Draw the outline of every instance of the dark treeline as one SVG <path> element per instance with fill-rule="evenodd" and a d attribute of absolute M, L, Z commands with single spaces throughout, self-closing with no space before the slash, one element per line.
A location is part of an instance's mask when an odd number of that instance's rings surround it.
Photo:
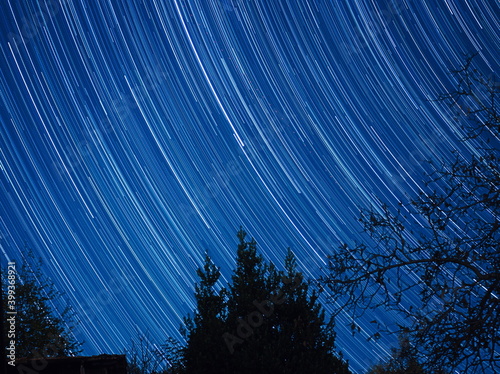
<path fill-rule="evenodd" d="M 166 373 L 249 373 L 304 373 L 308 371 L 316 373 L 349 373 L 346 363 L 334 349 L 335 334 L 332 320 L 327 320 L 318 299 L 318 293 L 310 290 L 310 285 L 297 270 L 293 253 L 289 250 L 284 263 L 284 271 L 278 271 L 272 263 L 266 263 L 258 253 L 255 240 L 245 241 L 246 233 L 242 229 L 237 234 L 239 241 L 237 251 L 236 264 L 231 283 L 227 288 L 217 284 L 220 276 L 219 270 L 207 254 L 203 268 L 198 270 L 199 281 L 196 286 L 197 309 L 194 316 L 185 319 L 185 331 L 186 345 L 177 349 L 177 356 L 170 357 L 172 366 Z"/>

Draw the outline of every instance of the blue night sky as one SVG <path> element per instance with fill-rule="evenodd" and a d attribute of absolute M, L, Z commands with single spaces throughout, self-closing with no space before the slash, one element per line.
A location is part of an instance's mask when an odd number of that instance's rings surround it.
<path fill-rule="evenodd" d="M 236 232 L 241 224 L 256 241 L 265 258 L 281 265 L 288 246 L 296 253 L 300 269 L 309 277 L 319 277 L 327 255 L 341 244 L 364 240 L 358 220 L 359 208 L 409 201 L 423 186 L 425 160 L 451 160 L 453 148 L 467 154 L 474 151 L 473 145 L 462 143 L 460 124 L 453 119 L 453 111 L 442 103 L 430 101 L 457 84 L 447 71 L 463 64 L 465 53 L 478 53 L 474 64 L 487 76 L 498 72 L 500 8 L 496 0 L 369 1 L 151 0 L 135 1 L 1 0 L 0 11 L 0 246 L 4 260 L 21 260 L 25 241 L 44 262 L 44 271 L 67 297 L 81 322 L 75 336 L 85 341 L 83 354 L 120 353 L 139 332 L 148 332 L 152 344 L 160 344 L 169 336 L 176 336 L 183 317 L 194 308 L 194 283 L 206 249 L 223 272 L 223 282 L 228 280 L 235 262 Z M 367 317 L 361 334 L 351 337 L 347 319 L 339 317 L 337 345 L 349 360 L 353 370 L 360 372 L 386 355 L 392 340 L 366 341 L 372 315 Z"/>

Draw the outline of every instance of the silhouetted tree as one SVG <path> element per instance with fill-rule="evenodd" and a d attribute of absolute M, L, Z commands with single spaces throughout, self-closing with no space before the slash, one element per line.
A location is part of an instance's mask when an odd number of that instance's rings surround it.
<path fill-rule="evenodd" d="M 207 374 L 224 372 L 227 364 L 227 359 L 228 353 L 222 340 L 222 336 L 225 330 L 226 310 L 225 289 L 221 289 L 218 293 L 215 289 L 220 276 L 219 270 L 213 263 L 207 253 L 203 269 L 198 269 L 197 273 L 200 279 L 199 283 L 195 287 L 196 292 L 195 296 L 197 304 L 197 308 L 193 318 L 185 318 L 185 324 L 186 328 L 185 332 L 187 343 L 183 353 L 183 360 L 187 373 L 205 373 Z"/>
<path fill-rule="evenodd" d="M 278 288 L 279 278 L 276 270 L 272 264 L 266 264 L 264 260 L 257 252 L 257 246 L 255 240 L 245 241 L 246 234 L 241 228 L 237 235 L 239 240 L 236 261 L 236 266 L 232 278 L 232 283 L 229 287 L 227 330 L 224 336 L 227 347 L 231 355 L 232 369 L 236 373 L 244 373 L 259 372 L 264 369 L 266 355 L 272 351 L 269 331 L 272 327 L 270 323 L 270 314 L 257 309 L 270 310 L 272 301 L 270 300 L 272 292 Z"/>
<path fill-rule="evenodd" d="M 20 265 L 16 264 L 15 269 L 4 270 L 2 278 L 3 282 L 2 288 L 5 311 L 15 311 L 16 315 L 7 315 L 3 322 L 5 331 L 9 331 L 10 325 L 7 318 L 15 317 L 15 337 L 5 337 L 5 343 L 15 339 L 16 358 L 36 358 L 72 356 L 79 353 L 81 344 L 72 335 L 72 331 L 75 327 L 74 314 L 68 304 L 59 314 L 54 306 L 65 301 L 62 294 L 56 290 L 52 282 L 42 272 L 42 260 L 35 260 L 31 250 L 26 250 L 26 260 Z M 13 286 L 8 282 L 14 280 L 15 286 L 15 304 L 8 304 L 8 286 Z M 9 270 L 11 278 L 9 279 Z"/>
<path fill-rule="evenodd" d="M 158 370 L 162 365 L 162 356 L 149 342 L 149 337 L 147 333 L 139 333 L 136 339 L 131 340 L 130 348 L 125 351 L 127 358 L 127 374 L 153 374 L 159 372 Z"/>
<path fill-rule="evenodd" d="M 464 118 L 462 128 L 466 135 L 463 140 L 475 149 L 470 158 L 457 152 L 451 164 L 433 165 L 436 171 L 430 174 L 427 187 L 410 205 L 400 205 L 407 213 L 384 206 L 362 211 L 360 220 L 365 230 L 375 241 L 375 245 L 360 244 L 353 247 L 344 245 L 329 258 L 329 276 L 322 279 L 336 295 L 345 295 L 343 309 L 350 312 L 354 321 L 369 309 L 381 307 L 398 312 L 405 320 L 404 330 L 412 341 L 424 354 L 423 367 L 430 372 L 460 368 L 468 373 L 490 373 L 500 370 L 500 265 L 500 119 L 497 108 L 500 85 L 491 78 L 487 79 L 472 67 L 472 58 L 468 58 L 464 67 L 456 71 L 458 90 L 438 98 L 457 110 L 457 120 Z"/>
<path fill-rule="evenodd" d="M 167 368 L 162 372 L 165 374 L 182 374 L 186 373 L 185 360 L 185 346 L 180 342 L 176 339 L 170 337 L 162 347 L 163 348 L 159 351 L 160 357 L 165 360 L 167 364 Z"/>
<path fill-rule="evenodd" d="M 391 356 L 387 362 L 376 365 L 369 370 L 367 374 L 426 374 L 427 372 L 423 368 L 419 361 L 418 355 L 418 351 L 415 347 L 411 345 L 409 338 L 406 334 L 401 334 L 399 337 L 399 348 L 393 348 Z"/>
<path fill-rule="evenodd" d="M 269 351 L 271 358 L 278 360 L 277 365 L 281 370 L 270 372 L 291 373 L 303 373 L 312 372 L 320 374 L 335 373 L 339 374 L 349 373 L 348 366 L 346 362 L 334 352 L 335 340 L 334 323 L 333 319 L 326 320 L 325 312 L 318 300 L 320 294 L 315 290 L 311 291 L 309 282 L 305 281 L 303 275 L 296 268 L 296 261 L 293 253 L 289 248 L 285 261 L 285 271 L 280 273 L 279 291 L 281 294 L 272 316 L 270 331 L 274 333 L 271 339 L 275 345 Z"/>
<path fill-rule="evenodd" d="M 235 269 L 228 290 L 217 285 L 220 274 L 207 255 L 204 267 L 197 272 L 201 280 L 196 287 L 197 309 L 193 318 L 186 319 L 186 330 L 187 344 L 183 351 L 183 360 L 187 374 L 196 373 L 229 373 L 234 374 L 253 373 L 305 373 L 309 371 L 321 374 L 349 373 L 346 362 L 335 354 L 333 324 L 325 322 L 325 315 L 318 301 L 318 294 L 309 292 L 309 284 L 303 281 L 302 275 L 296 270 L 294 256 L 290 250 L 285 261 L 285 271 L 278 271 L 272 263 L 266 263 L 258 253 L 255 240 L 245 241 L 246 233 L 241 229 L 237 235 L 239 239 Z"/>

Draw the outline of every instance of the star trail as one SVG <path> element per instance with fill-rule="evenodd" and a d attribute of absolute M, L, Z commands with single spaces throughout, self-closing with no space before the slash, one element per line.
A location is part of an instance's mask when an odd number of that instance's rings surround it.
<path fill-rule="evenodd" d="M 360 208 L 407 201 L 422 189 L 427 160 L 452 160 L 452 149 L 468 154 L 475 152 L 473 144 L 461 142 L 462 130 L 451 108 L 433 100 L 457 84 L 448 69 L 460 67 L 466 54 L 478 53 L 474 61 L 486 77 L 498 74 L 500 7 L 496 0 L 376 1 L 145 0 L 141 1 L 4 0 L 0 5 L 0 244 L 4 261 L 21 260 L 25 244 L 44 260 L 44 271 L 73 306 L 80 323 L 74 334 L 84 343 L 84 354 L 121 353 L 139 332 L 147 333 L 152 344 L 161 344 L 169 336 L 177 337 L 183 316 L 194 309 L 194 283 L 206 249 L 228 282 L 236 255 L 236 232 L 241 225 L 255 238 L 265 258 L 281 265 L 288 246 L 297 254 L 299 266 L 311 279 L 320 275 L 328 254 L 341 244 L 363 239 L 358 219 Z M 337 343 L 355 372 L 361 372 L 389 353 L 390 340 L 367 341 L 367 332 L 351 337 L 347 320 L 337 320 Z M 359 325 L 368 332 L 369 319 Z"/>

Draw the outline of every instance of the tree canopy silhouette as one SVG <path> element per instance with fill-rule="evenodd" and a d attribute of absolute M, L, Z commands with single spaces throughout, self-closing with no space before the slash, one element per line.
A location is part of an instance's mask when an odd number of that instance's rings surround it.
<path fill-rule="evenodd" d="M 321 280 L 337 295 L 346 295 L 341 311 L 349 311 L 354 321 L 368 310 L 380 307 L 395 311 L 407 322 L 400 328 L 418 348 L 423 367 L 429 372 L 459 368 L 469 373 L 488 373 L 500 370 L 500 145 L 500 118 L 497 105 L 500 86 L 492 77 L 487 78 L 473 67 L 473 58 L 469 57 L 463 67 L 453 72 L 457 79 L 457 90 L 437 98 L 457 111 L 456 120 L 461 122 L 461 128 L 464 133 L 463 141 L 473 149 L 469 157 L 456 151 L 454 163 L 432 164 L 435 171 L 429 175 L 426 187 L 410 204 L 400 204 L 401 210 L 393 210 L 385 205 L 362 211 L 360 220 L 366 232 L 374 239 L 375 245 L 360 244 L 353 246 L 344 245 L 329 258 L 329 275 Z M 388 327 L 380 324 L 382 330 Z"/>
<path fill-rule="evenodd" d="M 7 311 L 15 311 L 15 336 L 11 337 L 7 334 L 9 330 L 8 317 L 4 318 L 5 342 L 15 341 L 15 348 L 16 358 L 35 358 L 72 356 L 79 353 L 81 344 L 71 334 L 75 326 L 74 315 L 71 308 L 65 301 L 62 294 L 56 290 L 51 281 L 42 272 L 42 261 L 35 259 L 31 251 L 27 250 L 26 260 L 20 266 L 16 263 L 14 271 L 11 271 L 11 279 L 5 276 L 8 272 L 4 271 L 2 276 L 3 308 Z M 8 304 L 8 296 L 7 287 L 13 285 L 7 282 L 14 279 L 15 304 Z M 53 306 L 61 303 L 65 304 L 61 313 Z"/>
<path fill-rule="evenodd" d="M 416 348 L 412 346 L 407 335 L 402 333 L 399 337 L 399 345 L 397 348 L 393 348 L 389 360 L 386 362 L 381 363 L 374 366 L 369 370 L 367 374 L 427 374 L 427 373 L 419 362 L 418 357 L 418 352 Z"/>
<path fill-rule="evenodd" d="M 229 373 L 233 374 L 246 373 L 304 373 L 308 372 L 349 374 L 348 365 L 334 350 L 335 335 L 333 329 L 333 321 L 327 321 L 324 311 L 318 301 L 318 294 L 309 290 L 310 285 L 297 270 L 293 253 L 289 251 L 285 261 L 285 270 L 279 271 L 272 263 L 268 263 L 258 254 L 255 240 L 245 241 L 246 233 L 241 229 L 237 234 L 239 241 L 237 251 L 236 266 L 231 283 L 227 288 L 219 283 L 220 272 L 207 254 L 203 268 L 198 270 L 199 281 L 196 287 L 197 308 L 193 316 L 185 320 L 185 333 L 187 344 L 180 352 L 175 366 L 183 373 Z"/>

